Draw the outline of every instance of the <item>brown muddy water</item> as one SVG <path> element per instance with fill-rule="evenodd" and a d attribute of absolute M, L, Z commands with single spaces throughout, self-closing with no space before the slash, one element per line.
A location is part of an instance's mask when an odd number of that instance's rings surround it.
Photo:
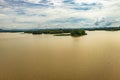
<path fill-rule="evenodd" d="M 88 35 L 87 35 L 80 37 L 63 36 L 43 35 L 37 35 L 18 33 L 0 33 L 0 80 L 120 80 L 120 31 L 111 32 L 103 31 L 90 31 L 92 32 L 87 31 Z"/>

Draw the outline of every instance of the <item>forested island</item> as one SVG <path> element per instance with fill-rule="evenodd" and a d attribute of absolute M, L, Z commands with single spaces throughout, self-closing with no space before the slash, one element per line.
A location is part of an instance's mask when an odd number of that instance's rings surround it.
<path fill-rule="evenodd" d="M 26 33 L 31 33 L 35 35 L 38 34 L 55 34 L 55 36 L 69 36 L 69 35 L 77 37 L 78 36 L 86 35 L 87 34 L 84 29 L 46 29 L 48 30 L 44 29 L 45 30 L 42 30 L 29 31 L 23 32 Z"/>
<path fill-rule="evenodd" d="M 69 35 L 77 37 L 78 36 L 86 35 L 88 34 L 84 31 L 88 30 L 86 31 L 93 31 L 97 30 L 101 31 L 99 30 L 112 31 L 116 31 L 120 30 L 120 27 L 105 27 L 101 28 L 84 28 L 70 29 L 43 29 L 31 31 L 27 31 L 23 33 L 27 33 L 38 34 L 55 34 L 55 36 L 69 36 Z"/>
<path fill-rule="evenodd" d="M 35 35 L 46 34 L 54 34 L 54 36 L 70 36 L 70 35 L 75 37 L 85 35 L 87 34 L 84 29 L 37 29 L 23 30 L 18 29 L 20 30 L 6 30 L 0 29 L 0 32 L 12 32 L 10 33 L 22 32 L 31 34 Z"/>
<path fill-rule="evenodd" d="M 100 30 L 104 31 L 102 30 L 109 31 L 116 31 L 120 30 L 120 26 L 118 27 L 108 27 L 94 28 L 74 28 L 70 29 L 72 28 L 68 29 L 63 28 L 59 29 L 20 29 L 8 30 L 0 29 L 0 32 L 14 32 L 12 33 L 16 32 L 20 32 L 29 33 L 34 35 L 45 34 L 54 34 L 56 36 L 71 36 L 69 35 L 74 36 L 80 36 L 88 34 L 85 32 L 86 30 L 89 31 L 95 31 L 95 30 L 99 31 L 97 30 L 102 31 Z"/>

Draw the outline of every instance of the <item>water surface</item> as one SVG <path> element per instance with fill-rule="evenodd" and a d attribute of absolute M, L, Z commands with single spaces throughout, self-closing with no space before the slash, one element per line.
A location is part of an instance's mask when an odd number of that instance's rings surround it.
<path fill-rule="evenodd" d="M 80 37 L 76 37 L 76 38 L 69 36 L 63 36 L 43 35 L 36 35 L 17 33 L 0 33 L 0 80 L 120 80 L 120 31 L 115 32 L 97 31 L 90 31 L 92 32 L 88 32 L 87 31 L 88 35 Z"/>

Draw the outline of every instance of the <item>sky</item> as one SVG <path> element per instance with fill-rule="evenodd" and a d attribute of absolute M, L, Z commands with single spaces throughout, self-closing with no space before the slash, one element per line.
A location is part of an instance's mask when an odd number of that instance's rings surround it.
<path fill-rule="evenodd" d="M 102 27 L 116 27 L 120 26 L 120 0 L 0 0 L 0 28 L 5 29 L 38 29 L 45 28 L 43 29 L 50 28 L 83 28 Z"/>

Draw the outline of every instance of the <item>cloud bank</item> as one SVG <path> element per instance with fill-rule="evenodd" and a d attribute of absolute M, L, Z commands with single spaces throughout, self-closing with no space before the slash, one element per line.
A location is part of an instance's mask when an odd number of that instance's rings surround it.
<path fill-rule="evenodd" d="M 0 0 L 0 28 L 15 29 L 21 29 L 40 28 L 75 28 L 96 27 L 116 27 L 120 25 L 120 0 Z"/>

